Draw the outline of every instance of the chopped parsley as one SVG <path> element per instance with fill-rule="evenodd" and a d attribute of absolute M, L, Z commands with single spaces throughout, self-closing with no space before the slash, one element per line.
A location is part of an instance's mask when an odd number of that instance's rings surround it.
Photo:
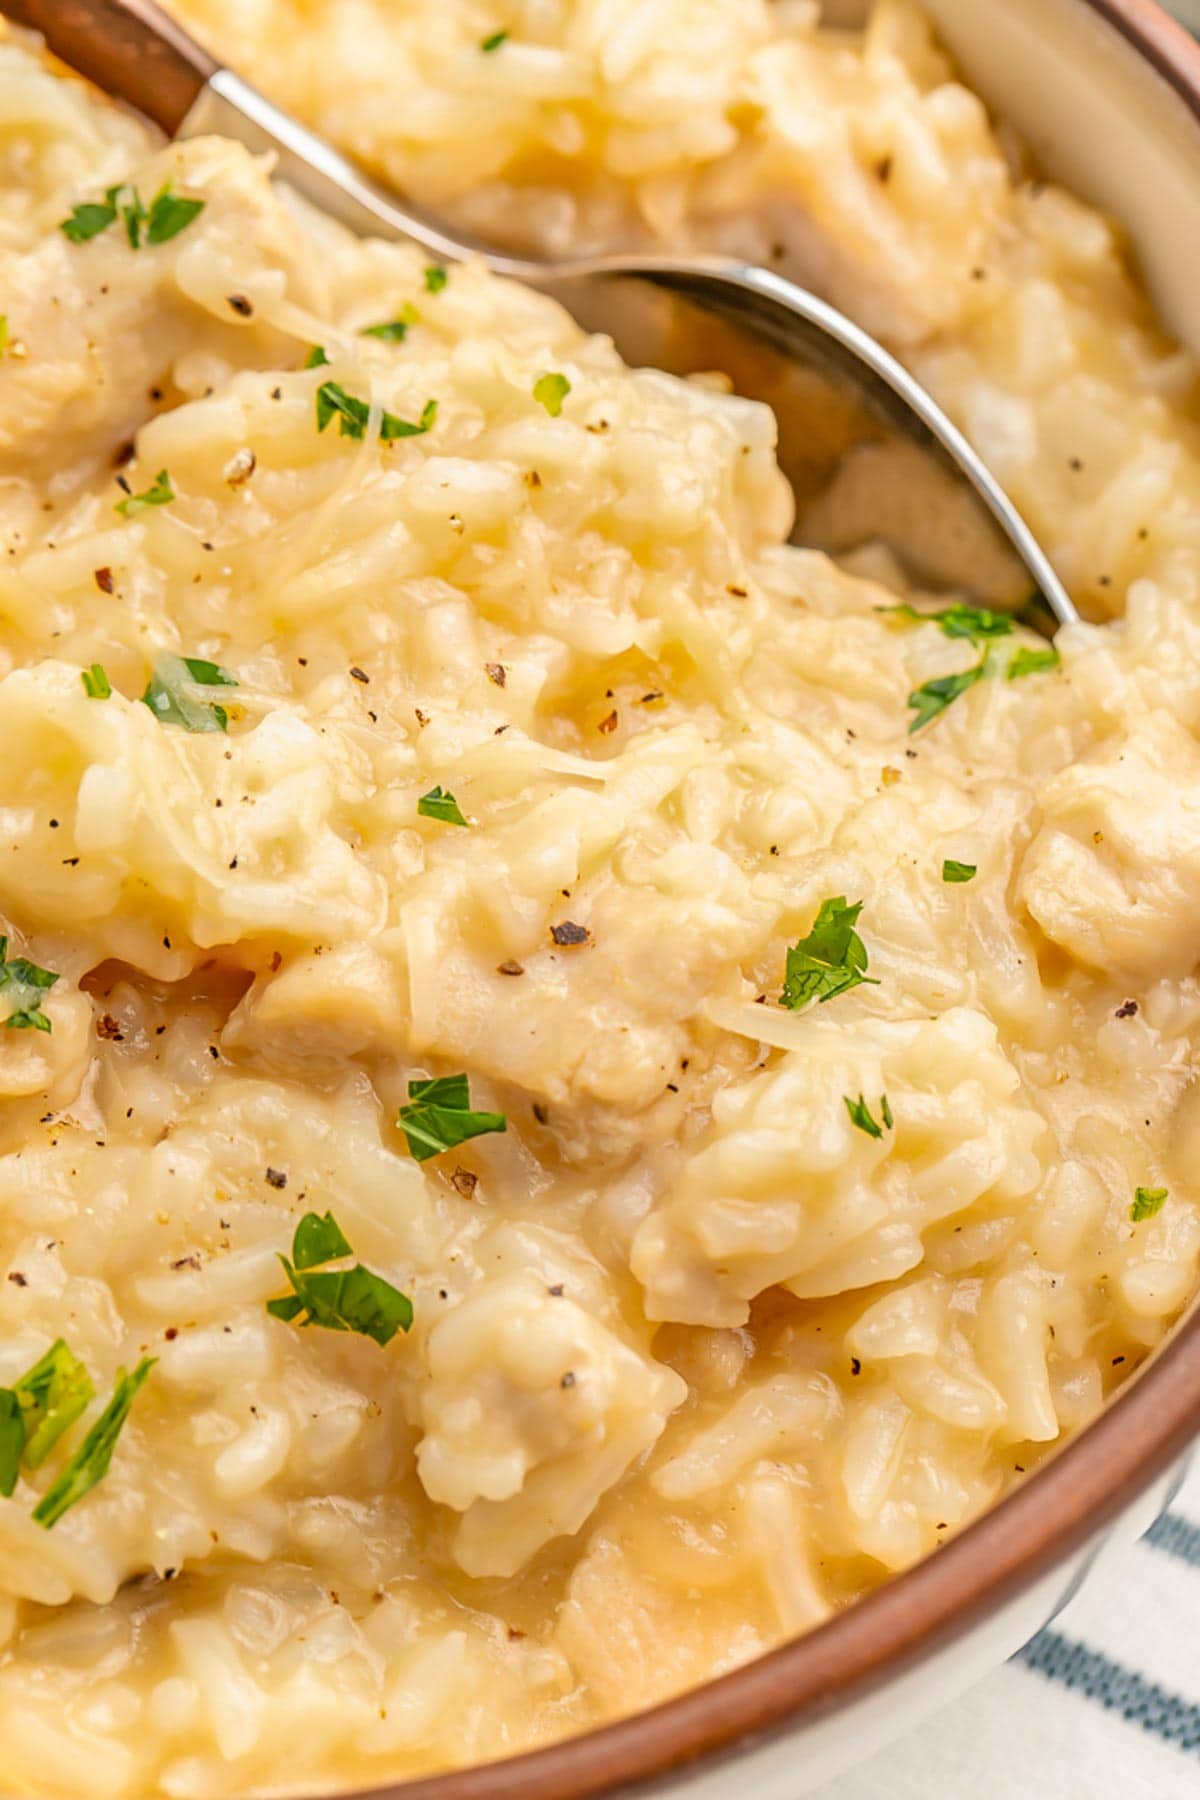
<path fill-rule="evenodd" d="M 915 711 L 908 728 L 910 734 L 921 729 L 939 715 L 957 698 L 982 678 L 988 665 L 986 657 L 977 664 L 958 673 L 933 678 L 910 692 L 906 704 Z"/>
<path fill-rule="evenodd" d="M 447 269 L 443 265 L 437 264 L 426 266 L 423 273 L 424 286 L 430 294 L 438 294 L 446 287 L 449 277 Z"/>
<path fill-rule="evenodd" d="M 1014 635 L 1014 622 L 1010 615 L 956 603 L 936 611 L 923 612 L 908 603 L 876 608 L 907 623 L 936 625 L 948 638 L 966 640 L 985 652 L 978 663 L 965 670 L 932 679 L 909 693 L 907 704 L 915 710 L 908 732 L 918 732 L 984 676 L 1003 672 L 1009 680 L 1056 667 L 1060 659 L 1053 644 L 1035 648 L 1023 645 L 1015 648 L 1006 661 L 993 648 L 997 640 Z"/>
<path fill-rule="evenodd" d="M 279 1320 L 368 1336 L 383 1348 L 400 1330 L 408 1331 L 414 1315 L 410 1299 L 386 1280 L 359 1264 L 340 1270 L 321 1269 L 321 1265 L 353 1255 L 352 1247 L 329 1212 L 322 1216 L 309 1212 L 299 1223 L 294 1233 L 291 1258 L 279 1257 L 294 1292 L 267 1303 L 267 1311 Z"/>
<path fill-rule="evenodd" d="M 11 1497 L 16 1485 L 25 1438 L 23 1417 L 17 1395 L 12 1389 L 0 1388 L 0 1495 Z"/>
<path fill-rule="evenodd" d="M 1005 672 L 1007 679 L 1014 680 L 1029 674 L 1048 671 L 1058 666 L 1060 661 L 1059 653 L 1053 644 L 1036 648 L 1025 646 L 1018 648 L 1007 664 Z"/>
<path fill-rule="evenodd" d="M 948 638 L 964 639 L 977 646 L 1013 634 L 1014 626 L 1011 615 L 972 607 L 958 602 L 936 611 L 923 612 L 908 603 L 876 608 L 879 612 L 892 615 L 905 622 L 919 624 L 936 624 Z"/>
<path fill-rule="evenodd" d="M 329 358 L 323 346 L 314 344 L 310 349 L 302 366 L 306 369 L 322 366 L 328 366 Z"/>
<path fill-rule="evenodd" d="M 482 40 L 479 47 L 482 53 L 487 54 L 493 53 L 503 45 L 511 35 L 508 29 L 502 29 L 494 32 Z"/>
<path fill-rule="evenodd" d="M 353 1253 L 352 1248 L 331 1214 L 327 1212 L 324 1216 L 313 1213 L 306 1214 L 296 1228 L 293 1240 L 292 1259 L 296 1270 L 305 1271 Z"/>
<path fill-rule="evenodd" d="M 139 494 L 129 494 L 121 501 L 116 504 L 115 510 L 127 517 L 132 517 L 149 508 L 172 502 L 176 497 L 168 471 L 165 467 L 157 473 L 151 486 Z"/>
<path fill-rule="evenodd" d="M 534 399 L 541 405 L 551 417 L 561 416 L 564 401 L 571 391 L 571 384 L 565 376 L 556 372 L 547 372 L 540 376 L 534 384 L 532 391 Z"/>
<path fill-rule="evenodd" d="M 49 1530 L 66 1511 L 84 1497 L 107 1473 L 116 1444 L 137 1395 L 157 1359 L 144 1357 L 130 1376 L 123 1368 L 118 1370 L 112 1396 L 61 1475 L 52 1484 L 33 1511 L 32 1518 Z"/>
<path fill-rule="evenodd" d="M 942 879 L 944 883 L 953 884 L 960 884 L 969 882 L 974 878 L 977 872 L 977 865 L 972 865 L 950 859 L 945 859 L 942 866 Z"/>
<path fill-rule="evenodd" d="M 21 1460 L 31 1469 L 37 1469 L 63 1434 L 85 1410 L 95 1391 L 87 1370 L 61 1338 L 9 1389 L 0 1389 L 0 1495 L 12 1496 Z"/>
<path fill-rule="evenodd" d="M 416 308 L 410 303 L 405 302 L 396 318 L 362 328 L 359 335 L 373 338 L 388 342 L 403 342 L 410 327 L 420 322 L 420 316 Z"/>
<path fill-rule="evenodd" d="M 9 959 L 7 954 L 8 936 L 0 936 L 0 996 L 6 996 L 16 1003 L 5 1020 L 5 1029 L 33 1029 L 49 1034 L 52 1030 L 52 1022 L 42 1009 L 45 992 L 54 986 L 60 978 L 59 974 L 40 967 L 24 957 Z"/>
<path fill-rule="evenodd" d="M 148 220 L 148 213 L 135 189 L 129 189 L 130 196 L 128 200 L 118 201 L 116 208 L 123 222 L 130 247 L 135 250 L 140 248 L 141 233 Z M 116 197 L 126 190 L 113 189 L 109 192 Z"/>
<path fill-rule="evenodd" d="M 323 432 L 334 417 L 338 419 L 340 436 L 360 440 L 364 437 L 371 409 L 369 403 L 351 395 L 337 383 L 327 380 L 317 389 L 316 410 L 318 432 Z M 424 434 L 430 430 L 437 416 L 437 401 L 431 398 L 425 405 L 417 423 L 409 422 L 385 410 L 380 412 L 379 438 L 385 442 Z"/>
<path fill-rule="evenodd" d="M 1140 1186 L 1136 1188 L 1134 1200 L 1130 1208 L 1130 1220 L 1135 1223 L 1154 1217 L 1161 1209 L 1168 1197 L 1168 1190 L 1164 1188 L 1148 1188 Z"/>
<path fill-rule="evenodd" d="M 204 208 L 206 202 L 176 195 L 167 183 L 159 192 L 151 203 L 146 224 L 146 242 L 153 246 L 162 244 L 175 236 L 193 222 Z"/>
<path fill-rule="evenodd" d="M 422 1162 L 478 1136 L 507 1131 L 507 1120 L 504 1114 L 471 1110 L 467 1075 L 463 1073 L 446 1077 L 408 1082 L 409 1102 L 400 1108 L 397 1122 L 415 1159 Z"/>
<path fill-rule="evenodd" d="M 228 731 L 228 715 L 225 707 L 209 699 L 196 697 L 191 690 L 196 687 L 236 687 L 239 681 L 231 672 L 210 661 L 164 653 L 158 659 L 141 699 L 163 724 L 177 725 L 191 733 Z"/>
<path fill-rule="evenodd" d="M 882 1138 L 884 1129 L 891 1130 L 894 1122 L 886 1094 L 881 1096 L 880 1103 L 882 1125 L 874 1119 L 862 1093 L 854 1101 L 849 1095 L 842 1097 L 853 1125 L 869 1136 L 877 1140 Z"/>
<path fill-rule="evenodd" d="M 843 896 L 823 900 L 810 933 L 787 951 L 785 982 L 780 997 L 781 1004 L 791 1010 L 800 1010 L 814 1000 L 822 1003 L 860 984 L 878 985 L 877 981 L 867 976 L 868 954 L 861 938 L 854 928 L 862 908 L 862 901 L 849 906 Z"/>
<path fill-rule="evenodd" d="M 150 246 L 158 246 L 176 236 L 204 210 L 206 202 L 176 195 L 168 182 L 158 191 L 147 209 L 135 188 L 126 184 L 118 184 L 106 190 L 105 201 L 77 204 L 69 217 L 59 227 L 70 242 L 80 244 L 98 236 L 120 218 L 132 250 L 141 249 L 143 241 Z"/>
<path fill-rule="evenodd" d="M 467 827 L 469 823 L 461 811 L 453 794 L 439 785 L 433 788 L 419 799 L 417 805 L 418 814 L 461 827 Z"/>
<path fill-rule="evenodd" d="M 30 1469 L 38 1468 L 60 1438 L 83 1412 L 94 1395 L 94 1386 L 85 1366 L 74 1355 L 61 1337 L 14 1385 L 13 1391 L 19 1403 L 24 1431 L 24 1461 Z"/>
<path fill-rule="evenodd" d="M 112 203 L 87 202 L 77 204 L 73 207 L 71 215 L 60 223 L 60 229 L 70 242 L 77 244 L 83 243 L 98 235 L 114 222 L 117 216 L 116 206 Z M 109 190 L 115 195 L 119 189 Z"/>
<path fill-rule="evenodd" d="M 105 699 L 111 696 L 112 690 L 110 682 L 102 665 L 94 662 L 87 670 L 81 671 L 81 679 L 85 692 L 90 699 Z"/>

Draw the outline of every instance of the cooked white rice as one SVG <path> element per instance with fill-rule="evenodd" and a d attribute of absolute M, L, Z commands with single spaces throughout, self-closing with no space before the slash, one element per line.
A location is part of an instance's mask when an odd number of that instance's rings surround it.
<path fill-rule="evenodd" d="M 1111 227 L 1065 194 L 1021 180 L 908 6 L 881 5 L 864 38 L 818 33 L 809 7 L 736 0 L 532 0 L 495 10 L 475 0 L 189 0 L 175 8 L 285 100 L 421 196 L 554 244 L 641 232 L 773 245 L 903 347 L 1021 499 L 1084 606 L 1125 619 L 1061 634 L 1062 667 L 1007 679 L 1003 661 L 913 736 L 908 693 L 975 660 L 965 641 L 879 612 L 897 596 L 785 542 L 791 515 L 764 407 L 622 364 L 545 300 L 464 266 L 433 292 L 418 254 L 355 240 L 272 193 L 264 166 L 217 140 L 167 148 L 12 42 L 0 45 L 0 251 L 9 340 L 0 361 L 0 933 L 58 981 L 32 1003 L 51 1028 L 0 1031 L 0 1387 L 65 1337 L 99 1398 L 0 1507 L 0 1739 L 14 1796 L 202 1799 L 350 1785 L 515 1751 L 677 1691 L 812 1625 L 936 1546 L 1087 1420 L 1165 1334 L 1194 1289 L 1200 1252 L 1197 929 L 1200 912 L 1200 522 L 1191 363 L 1158 336 Z M 413 1298 L 413 1324 L 386 1345 L 270 1316 L 298 1221 L 330 1211 L 364 1265 Z M 788 953 L 835 896 L 858 902 L 871 984 L 797 1011 L 779 1005 Z M 396 1119 L 411 1079 L 459 1074 L 508 1127 L 418 1163 Z M 48 1530 L 32 1518 L 114 1385 L 143 1355 L 156 1358 L 103 1479 Z M 59 221 L 123 180 L 147 200 L 168 180 L 205 208 L 167 242 L 133 251 L 118 224 L 72 244 Z M 227 709 L 227 732 L 164 724 L 139 698 L 165 653 L 220 663 L 237 686 L 184 685 L 183 704 Z M 357 437 L 317 425 L 325 383 L 370 405 Z M 167 471 L 173 499 L 120 513 L 122 501 Z M 435 787 L 452 792 L 467 827 L 417 809 Z M 386 416 L 417 422 L 436 400 L 427 431 L 381 443 Z M 559 415 L 533 394 L 547 372 L 570 383 Z M 400 318 L 403 342 L 360 335 Z"/>

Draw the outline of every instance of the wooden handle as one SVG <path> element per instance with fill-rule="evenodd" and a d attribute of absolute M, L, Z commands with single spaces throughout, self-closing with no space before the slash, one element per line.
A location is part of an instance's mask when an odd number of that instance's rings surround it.
<path fill-rule="evenodd" d="M 104 91 L 137 109 L 173 136 L 207 80 L 221 66 L 151 0 L 0 0 L 0 12 L 16 23 L 40 32 L 52 53 Z"/>

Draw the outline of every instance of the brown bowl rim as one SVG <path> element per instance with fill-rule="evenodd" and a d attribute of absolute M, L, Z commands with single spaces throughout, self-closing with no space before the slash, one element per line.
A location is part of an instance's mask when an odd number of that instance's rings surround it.
<path fill-rule="evenodd" d="M 1200 1304 L 1195 1304 L 1164 1344 L 1113 1398 L 1102 1414 L 996 1506 L 925 1560 L 809 1633 L 733 1671 L 627 1718 L 506 1759 L 387 1786 L 353 1790 L 344 1800 L 581 1800 L 613 1792 L 651 1794 L 659 1779 L 703 1759 L 706 1772 L 742 1752 L 750 1739 L 758 1745 L 841 1710 L 962 1635 L 1001 1605 L 1013 1600 L 1102 1531 L 1103 1527 L 1184 1455 L 1200 1430 Z"/>
<path fill-rule="evenodd" d="M 925 1560 L 814 1630 L 722 1676 L 633 1715 L 540 1748 L 468 1768 L 350 1792 L 343 1800 L 586 1800 L 606 1793 L 650 1794 L 669 1776 L 701 1761 L 706 1772 L 804 1724 L 830 1717 L 950 1643 L 1079 1551 L 1158 1477 L 1181 1458 L 1200 1431 L 1200 1309 L 1197 1302 L 1163 1345 L 1115 1396 L 1102 1414 L 996 1506 Z M 1078 0 L 1119 33 L 1200 119 L 1200 45 L 1153 0 Z"/>

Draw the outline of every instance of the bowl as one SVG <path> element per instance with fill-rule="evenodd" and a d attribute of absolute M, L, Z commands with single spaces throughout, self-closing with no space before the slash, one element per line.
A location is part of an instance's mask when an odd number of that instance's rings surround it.
<path fill-rule="evenodd" d="M 998 1505 L 929 1558 L 811 1633 L 675 1699 L 549 1747 L 462 1771 L 358 1792 L 352 1800 L 575 1800 L 616 1793 L 674 1800 L 725 1800 L 736 1782 L 762 1800 L 794 1800 L 895 1738 L 1021 1648 L 1070 1596 L 1106 1546 L 1142 1533 L 1168 1501 L 1190 1442 L 1200 1430 L 1200 1311 L 1194 1306 L 1163 1346 L 1097 1419 Z M 1160 315 L 1182 342 L 1200 347 L 1200 47 L 1151 0 L 924 0 L 971 87 L 1020 131 L 1047 172 L 1122 221 Z M 826 12 L 850 23 L 864 10 L 857 0 L 830 0 Z"/>

